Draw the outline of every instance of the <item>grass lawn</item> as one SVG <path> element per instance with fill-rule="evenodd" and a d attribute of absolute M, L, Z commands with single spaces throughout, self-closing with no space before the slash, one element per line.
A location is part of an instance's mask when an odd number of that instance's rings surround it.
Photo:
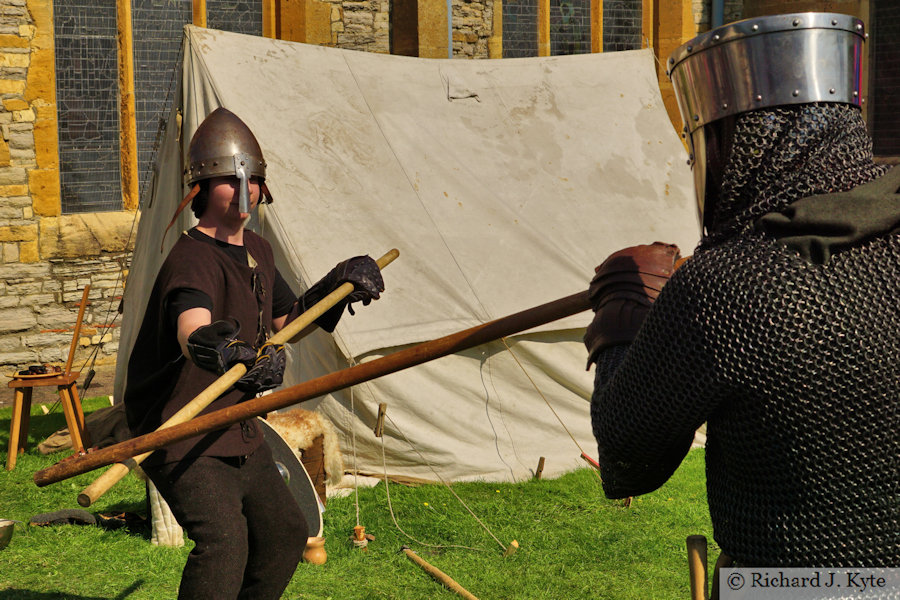
<path fill-rule="evenodd" d="M 458 598 L 456 594 L 442 587 L 399 551 L 404 543 L 480 599 L 687 599 L 689 595 L 685 540 L 688 534 L 704 534 L 710 541 L 710 560 L 716 557 L 706 503 L 703 450 L 692 451 L 671 480 L 658 491 L 635 499 L 630 508 L 604 498 L 597 478 L 586 468 L 553 480 L 537 480 L 515 484 L 477 483 L 454 484 L 455 491 L 503 543 L 516 538 L 520 551 L 504 559 L 499 545 L 480 527 L 444 486 L 389 486 L 393 510 L 403 530 L 422 541 L 437 545 L 457 544 L 482 549 L 430 548 L 408 540 L 392 523 L 384 485 L 359 490 L 360 523 L 377 538 L 362 552 L 347 541 L 357 520 L 354 496 L 330 499 L 324 517 L 328 561 L 322 565 L 300 564 L 283 598 L 352 599 L 385 598 L 407 599 Z M 153 547 L 148 526 L 110 530 L 97 526 L 62 525 L 41 527 L 18 525 L 11 544 L 0 553 L 0 600 L 174 599 L 183 564 L 192 545 L 189 540 L 183 548 Z M 40 513 L 79 507 L 75 496 L 99 475 L 99 471 L 40 488 L 33 485 L 32 473 L 56 462 L 67 454 L 40 456 L 35 447 L 40 440 L 66 424 L 59 409 L 46 416 L 35 406 L 32 412 L 28 452 L 20 457 L 14 472 L 0 471 L 0 517 L 25 521 Z M 93 514 L 124 512 L 145 514 L 143 482 L 130 475 L 87 510 Z M 11 409 L 0 409 L 0 447 L 5 465 Z M 105 397 L 84 401 L 86 413 L 106 405 Z"/>

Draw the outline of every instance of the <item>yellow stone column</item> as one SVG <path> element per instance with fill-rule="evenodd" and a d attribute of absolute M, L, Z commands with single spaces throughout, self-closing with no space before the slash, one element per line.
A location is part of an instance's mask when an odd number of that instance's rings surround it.
<path fill-rule="evenodd" d="M 666 74 L 668 59 L 675 49 L 690 39 L 696 36 L 697 30 L 693 18 L 693 9 L 691 0 L 652 0 L 655 27 L 653 41 L 654 51 L 658 59 L 657 66 L 661 93 L 667 112 L 674 127 L 680 133 L 683 126 L 674 93 L 673 87 Z"/>
<path fill-rule="evenodd" d="M 134 85 L 133 44 L 131 0 L 117 0 L 117 38 L 120 123 L 120 165 L 123 205 L 126 210 L 137 210 L 139 203 L 138 168 L 138 158 Z"/>
<path fill-rule="evenodd" d="M 538 56 L 550 56 L 550 0 L 538 0 Z"/>
<path fill-rule="evenodd" d="M 58 148 L 58 134 L 52 0 L 27 0 L 27 8 L 33 20 L 33 25 L 20 27 L 20 37 L 30 40 L 31 51 L 30 62 L 24 87 L 21 91 L 24 100 L 34 112 L 34 138 L 36 158 L 36 168 L 28 170 L 28 192 L 32 199 L 33 213 L 38 216 L 58 216 L 61 212 L 61 205 Z"/>
<path fill-rule="evenodd" d="M 503 5 L 502 0 L 494 0 L 492 15 L 492 32 L 488 42 L 488 52 L 491 59 L 503 57 Z"/>
<path fill-rule="evenodd" d="M 419 57 L 426 58 L 448 58 L 451 42 L 448 38 L 448 18 L 446 1 L 441 0 L 418 0 L 418 23 Z"/>
<path fill-rule="evenodd" d="M 602 40 L 603 42 L 603 0 L 591 0 L 591 53 L 601 53 L 603 50 Z M 644 0 L 644 12 L 646 15 L 646 4 L 648 4 L 648 0 Z"/>
<path fill-rule="evenodd" d="M 192 24 L 199 27 L 207 27 L 207 11 L 206 0 L 192 0 Z"/>

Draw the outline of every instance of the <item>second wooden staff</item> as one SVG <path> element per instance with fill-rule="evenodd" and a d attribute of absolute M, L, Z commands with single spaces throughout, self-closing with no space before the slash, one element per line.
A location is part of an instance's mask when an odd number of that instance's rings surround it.
<path fill-rule="evenodd" d="M 41 487 L 183 440 L 208 433 L 257 416 L 315 398 L 379 377 L 548 323 L 590 309 L 587 290 L 548 303 L 434 340 L 422 343 L 386 356 L 292 386 L 252 400 L 200 416 L 190 421 L 128 440 L 79 457 L 71 458 L 35 473 L 34 482 Z"/>

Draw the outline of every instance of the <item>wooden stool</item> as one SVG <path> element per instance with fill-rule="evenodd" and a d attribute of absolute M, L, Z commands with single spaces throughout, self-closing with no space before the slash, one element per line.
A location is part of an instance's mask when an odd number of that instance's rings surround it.
<path fill-rule="evenodd" d="M 62 372 L 42 375 L 12 375 L 8 387 L 13 388 L 15 393 L 7 464 L 8 472 L 14 469 L 18 455 L 26 450 L 32 395 L 32 389 L 36 387 L 57 386 L 58 391 L 75 452 L 84 451 L 90 444 L 85 428 L 85 421 L 76 383 L 80 373 L 70 371 L 76 349 L 88 296 L 90 285 L 86 285 L 84 289 L 65 367 Z"/>
<path fill-rule="evenodd" d="M 27 444 L 27 434 L 29 426 L 32 391 L 33 387 L 57 386 L 68 429 L 71 435 L 74 452 L 84 451 L 90 444 L 85 428 L 84 416 L 76 385 L 80 372 L 61 373 L 54 377 L 28 379 L 15 377 L 8 383 L 8 387 L 13 388 L 15 393 L 7 465 L 7 471 L 14 470 L 18 454 L 25 451 Z"/>

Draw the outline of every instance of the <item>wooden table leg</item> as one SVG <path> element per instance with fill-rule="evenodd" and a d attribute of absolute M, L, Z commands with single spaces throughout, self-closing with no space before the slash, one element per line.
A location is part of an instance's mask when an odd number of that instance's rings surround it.
<path fill-rule="evenodd" d="M 15 468 L 17 457 L 20 452 L 24 452 L 27 442 L 28 424 L 28 420 L 30 416 L 31 400 L 31 388 L 15 388 L 14 393 L 14 402 L 12 418 L 7 465 L 7 470 L 10 471 Z"/>

